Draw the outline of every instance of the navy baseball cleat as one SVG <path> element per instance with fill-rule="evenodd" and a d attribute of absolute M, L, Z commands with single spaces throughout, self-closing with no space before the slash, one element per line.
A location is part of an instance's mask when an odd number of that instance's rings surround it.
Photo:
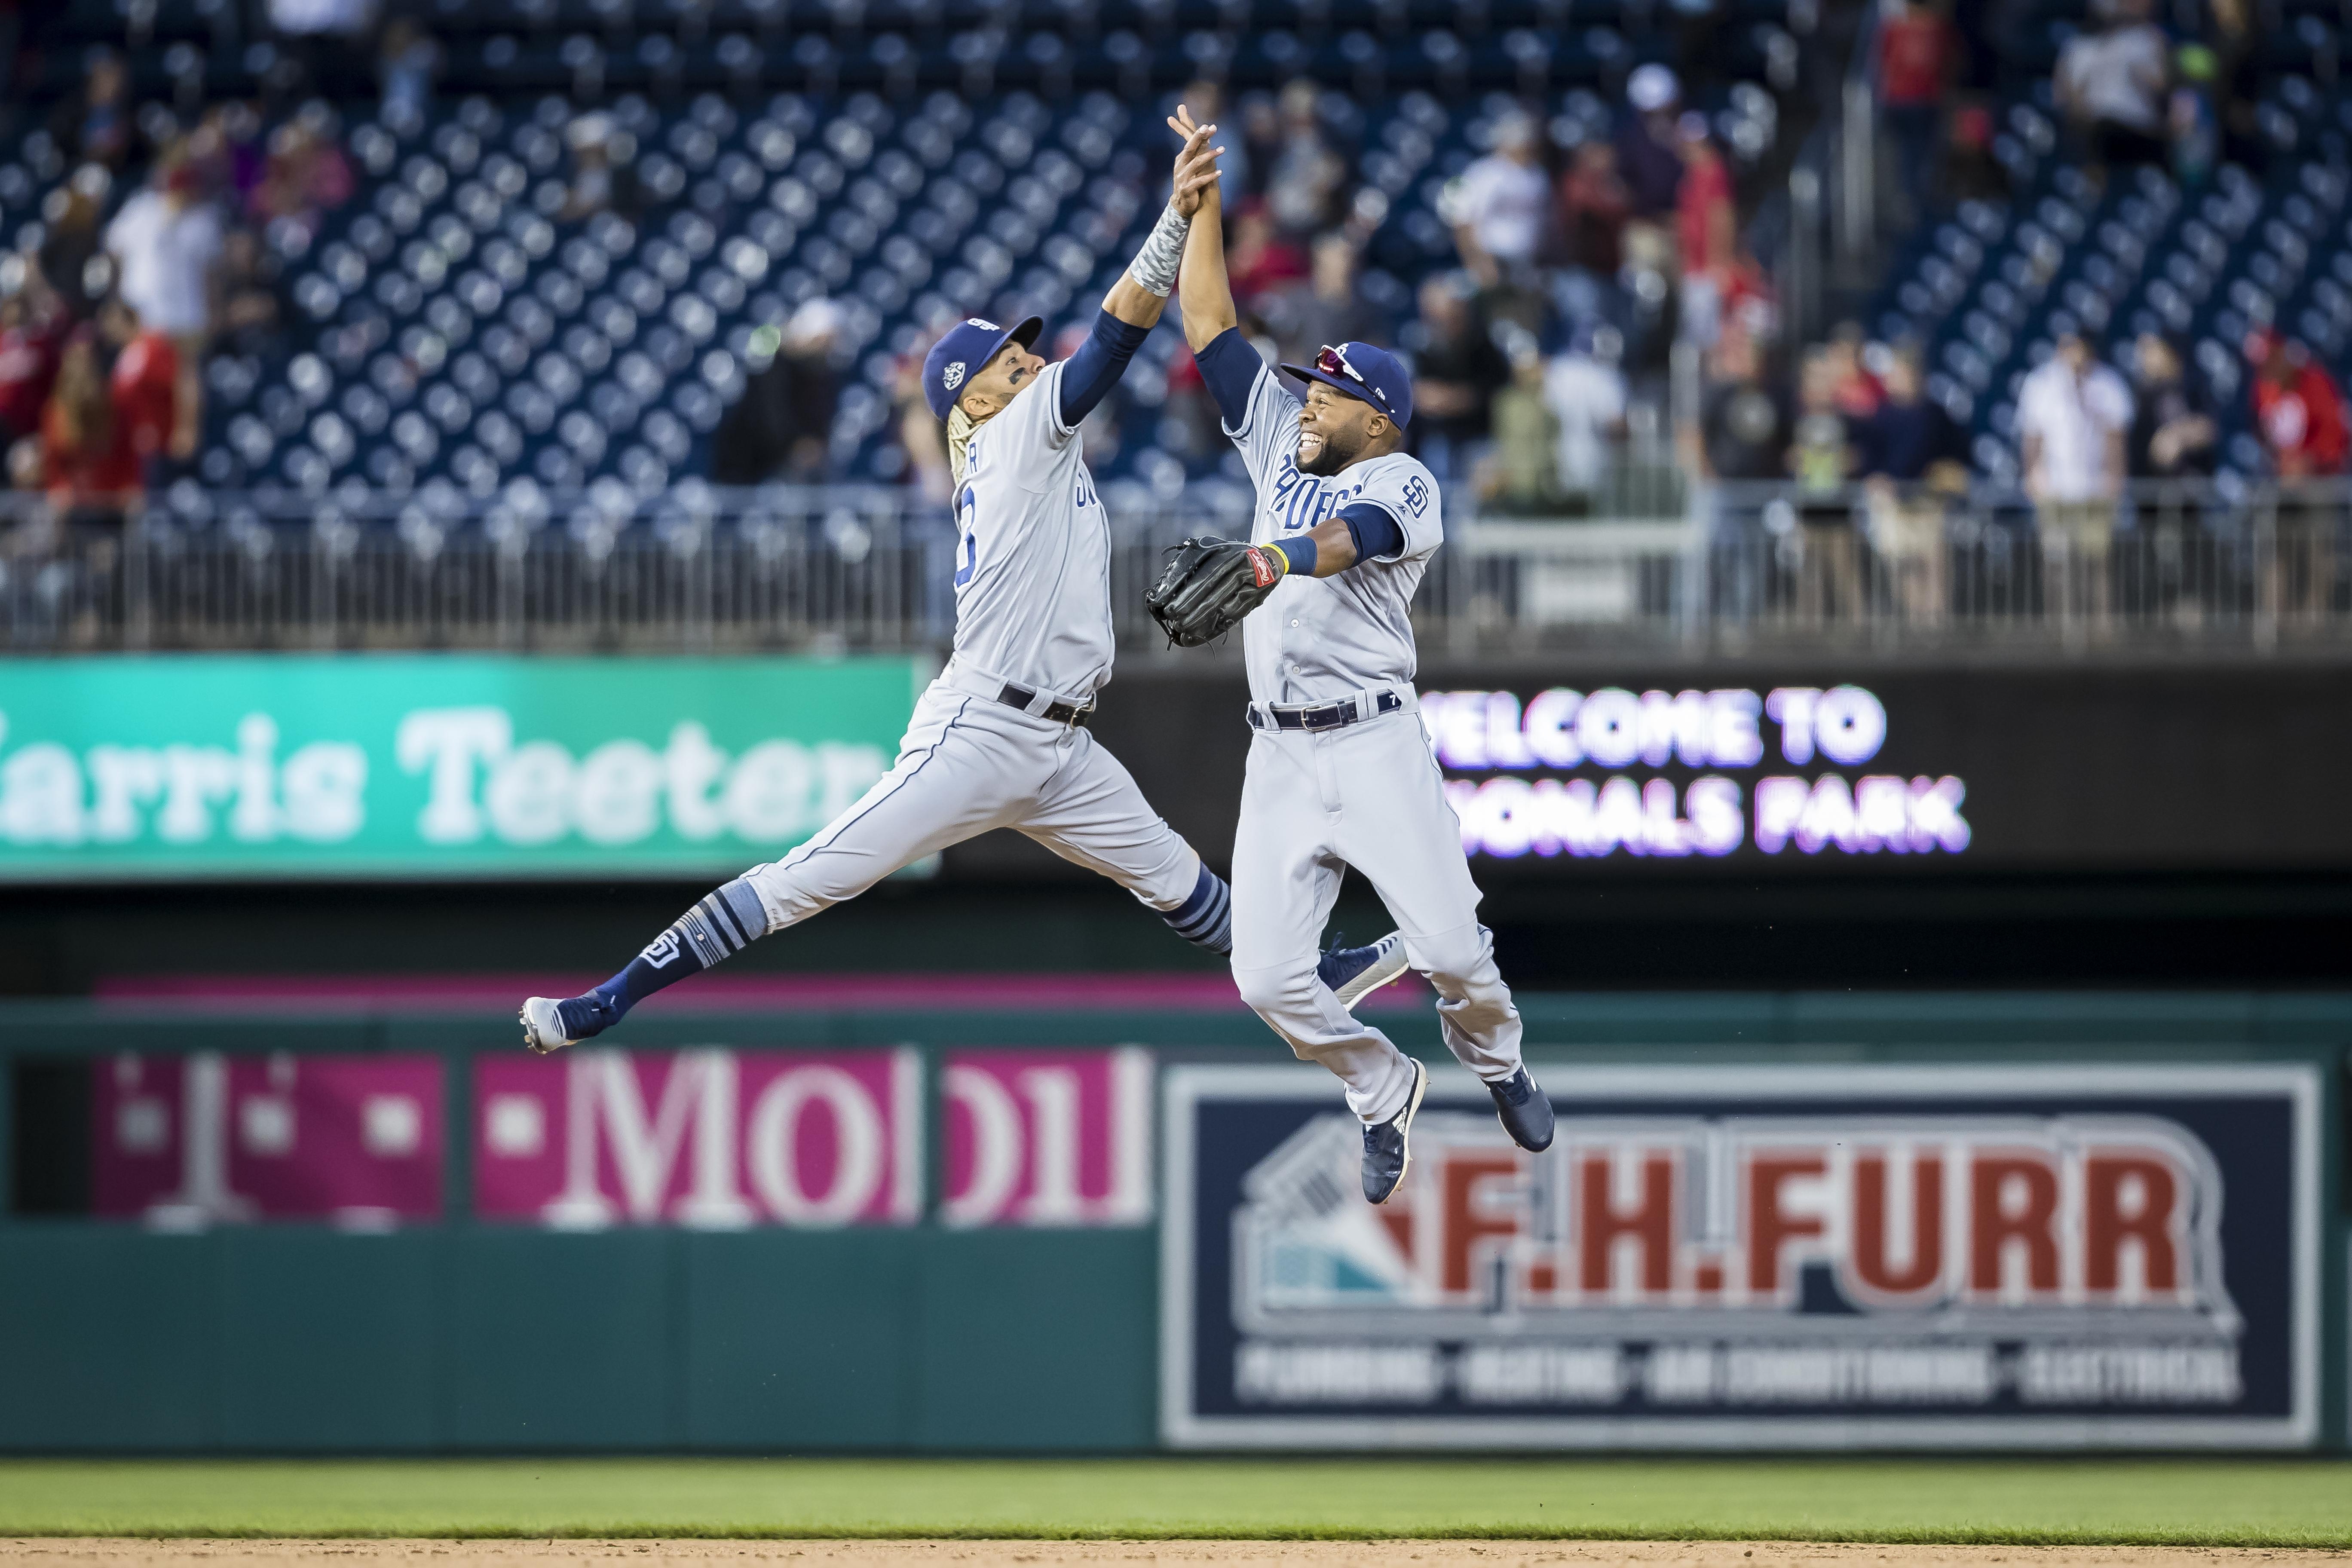
<path fill-rule="evenodd" d="M 1412 1122 L 1423 1098 L 1429 1080 L 1427 1069 L 1418 1061 L 1411 1061 L 1414 1078 L 1405 1105 L 1388 1121 L 1363 1128 L 1362 1187 L 1368 1203 L 1382 1205 L 1395 1193 L 1409 1167 L 1409 1138 Z"/>
<path fill-rule="evenodd" d="M 593 992 L 583 996 L 561 1000 L 541 997 L 529 998 L 522 1005 L 520 1015 L 527 1047 L 535 1054 L 547 1054 L 596 1036 L 618 1021 L 619 1012 Z"/>
<path fill-rule="evenodd" d="M 1547 1095 L 1534 1081 L 1524 1064 L 1508 1078 L 1487 1084 L 1503 1127 L 1521 1148 L 1533 1152 L 1543 1151 L 1554 1141 L 1555 1114 Z"/>
<path fill-rule="evenodd" d="M 1321 954 L 1318 963 L 1318 978 L 1336 994 L 1342 1006 L 1351 1008 L 1362 997 L 1398 978 L 1409 964 L 1402 934 L 1394 931 L 1368 947 L 1344 948 L 1344 934 L 1334 932 L 1332 946 Z"/>

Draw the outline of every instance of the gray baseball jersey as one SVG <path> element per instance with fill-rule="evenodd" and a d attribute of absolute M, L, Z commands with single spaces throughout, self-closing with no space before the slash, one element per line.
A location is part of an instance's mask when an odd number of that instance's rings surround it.
<path fill-rule="evenodd" d="M 1491 1082 L 1519 1068 L 1521 1023 L 1476 912 L 1479 898 L 1412 694 L 1416 658 L 1409 604 L 1444 533 L 1436 483 L 1419 460 L 1397 454 L 1373 458 L 1326 478 L 1300 474 L 1296 459 L 1302 405 L 1261 363 L 1242 425 L 1229 427 L 1261 498 L 1251 541 L 1260 544 L 1307 531 L 1350 503 L 1376 502 L 1394 516 L 1403 548 L 1325 578 L 1285 577 L 1243 624 L 1252 696 L 1261 704 L 1325 703 L 1382 685 L 1401 688 L 1401 709 L 1339 729 L 1255 731 L 1248 754 L 1234 859 L 1234 975 L 1244 1000 L 1305 1059 L 1320 1062 L 1343 1081 L 1350 1107 L 1368 1122 L 1395 1115 L 1413 1084 L 1412 1067 L 1383 1032 L 1354 1016 L 1318 978 L 1317 953 L 1347 867 L 1368 880 L 1399 923 L 1411 963 L 1436 989 L 1441 1036 L 1458 1059 Z"/>
<path fill-rule="evenodd" d="M 1435 481 L 1419 459 L 1396 453 L 1353 464 L 1336 477 L 1306 476 L 1296 466 L 1301 406 L 1271 367 L 1260 366 L 1242 427 L 1226 431 L 1238 447 L 1261 500 L 1250 539 L 1259 544 L 1303 533 L 1353 502 L 1379 503 L 1394 517 L 1405 542 L 1400 553 L 1362 563 L 1328 578 L 1286 577 L 1244 625 L 1245 659 L 1253 697 L 1261 702 L 1288 704 L 1335 700 L 1374 686 L 1412 684 L 1418 662 L 1409 611 L 1428 560 L 1443 542 L 1442 507 Z"/>
<path fill-rule="evenodd" d="M 1007 680 L 1056 699 L 1084 701 L 1109 678 L 1113 654 L 1107 524 L 1074 429 L 1059 420 L 1062 363 L 1050 365 L 969 439 L 965 477 L 957 492 L 956 625 L 953 659 L 921 698 L 893 770 L 837 820 L 780 861 L 747 871 L 773 931 L 810 917 L 910 862 L 995 827 L 1013 826 L 1069 860 L 1104 873 L 1160 910 L 1181 907 L 1199 881 L 1198 858 L 1148 804 L 1124 766 L 1086 730 L 1036 717 L 998 700 Z"/>
<path fill-rule="evenodd" d="M 1066 361 L 1047 365 L 1004 409 L 980 427 L 968 442 L 966 473 L 954 499 L 957 523 L 955 662 L 965 668 L 1082 703 L 1109 679 L 1114 648 L 1108 576 L 1109 531 L 1075 428 L 1062 424 L 1060 386 Z"/>

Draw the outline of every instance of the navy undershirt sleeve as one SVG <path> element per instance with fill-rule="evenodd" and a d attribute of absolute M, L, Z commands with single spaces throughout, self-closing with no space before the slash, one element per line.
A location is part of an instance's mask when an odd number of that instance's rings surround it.
<path fill-rule="evenodd" d="M 1196 361 L 1205 384 L 1218 405 L 1225 427 L 1235 432 L 1243 428 L 1247 417 L 1252 392 L 1265 362 L 1238 328 L 1229 328 L 1196 353 Z"/>
<path fill-rule="evenodd" d="M 1088 338 L 1071 354 L 1063 370 L 1060 386 L 1060 415 L 1065 428 L 1076 428 L 1118 383 L 1131 358 L 1152 329 L 1123 322 L 1106 310 L 1100 310 Z"/>
<path fill-rule="evenodd" d="M 1356 549 L 1358 563 L 1401 554 L 1405 542 L 1402 528 L 1384 506 L 1360 501 L 1341 509 L 1338 515 L 1346 523 Z"/>

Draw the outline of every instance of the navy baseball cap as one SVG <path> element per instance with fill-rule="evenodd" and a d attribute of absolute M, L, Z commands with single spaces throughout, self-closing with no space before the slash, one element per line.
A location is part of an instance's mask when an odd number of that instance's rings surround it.
<path fill-rule="evenodd" d="M 1008 341 L 1017 342 L 1024 349 L 1031 347 L 1045 329 L 1042 318 L 1033 316 L 1008 329 L 978 318 L 968 319 L 951 329 L 929 351 L 923 369 L 923 391 L 934 416 L 945 422 L 958 394 L 969 377 L 979 373 Z"/>
<path fill-rule="evenodd" d="M 1284 363 L 1279 368 L 1302 379 L 1321 382 L 1362 401 L 1389 416 L 1401 430 L 1409 425 L 1413 409 L 1411 378 L 1402 361 L 1390 352 L 1358 341 L 1321 348 L 1311 365 Z"/>

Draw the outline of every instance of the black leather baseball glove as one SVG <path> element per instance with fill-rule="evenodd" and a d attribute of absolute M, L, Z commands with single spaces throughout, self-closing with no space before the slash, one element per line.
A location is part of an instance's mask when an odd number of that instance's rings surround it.
<path fill-rule="evenodd" d="M 1202 646 L 1223 635 L 1268 596 L 1288 566 L 1275 551 L 1208 535 L 1187 539 L 1168 552 L 1169 560 L 1160 578 L 1145 595 L 1148 608 L 1174 645 L 1187 647 Z"/>

